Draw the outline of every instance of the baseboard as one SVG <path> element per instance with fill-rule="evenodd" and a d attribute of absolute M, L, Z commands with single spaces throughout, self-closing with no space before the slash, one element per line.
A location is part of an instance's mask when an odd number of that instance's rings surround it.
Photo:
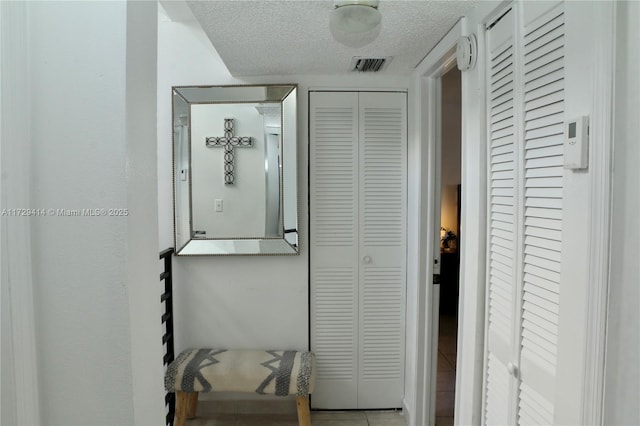
<path fill-rule="evenodd" d="M 407 426 L 409 426 L 413 425 L 413 414 L 410 410 L 408 406 L 407 400 L 403 397 L 402 404 L 402 410 Z"/>

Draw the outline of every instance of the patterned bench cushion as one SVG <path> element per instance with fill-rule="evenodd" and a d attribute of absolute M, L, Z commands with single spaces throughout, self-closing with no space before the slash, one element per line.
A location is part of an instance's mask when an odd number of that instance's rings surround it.
<path fill-rule="evenodd" d="M 307 396 L 313 392 L 315 359 L 314 354 L 310 352 L 288 351 L 229 350 L 219 349 L 186 349 L 168 367 L 165 377 L 165 389 L 170 392 L 212 392 L 216 391 L 251 392 L 281 396 L 293 394 L 300 396 Z"/>

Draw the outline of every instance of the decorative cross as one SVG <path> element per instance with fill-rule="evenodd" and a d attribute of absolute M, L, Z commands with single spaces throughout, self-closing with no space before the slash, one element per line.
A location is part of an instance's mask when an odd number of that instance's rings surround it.
<path fill-rule="evenodd" d="M 234 136 L 233 131 L 234 121 L 230 118 L 224 118 L 224 137 L 206 137 L 206 147 L 224 147 L 224 176 L 225 184 L 229 185 L 234 183 L 234 147 L 252 147 L 252 137 L 240 137 Z"/>

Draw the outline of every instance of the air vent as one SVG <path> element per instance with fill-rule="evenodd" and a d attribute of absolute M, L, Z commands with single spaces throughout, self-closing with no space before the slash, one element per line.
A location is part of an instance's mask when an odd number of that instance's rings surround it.
<path fill-rule="evenodd" d="M 351 63 L 350 71 L 367 72 L 378 72 L 389 63 L 392 57 L 373 58 L 357 57 L 353 57 Z"/>

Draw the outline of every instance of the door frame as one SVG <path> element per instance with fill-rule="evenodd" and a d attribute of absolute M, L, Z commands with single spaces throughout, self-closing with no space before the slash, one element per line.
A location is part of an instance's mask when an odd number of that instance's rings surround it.
<path fill-rule="evenodd" d="M 0 371 L 0 404 L 7 412 L 0 421 L 22 425 L 41 424 L 36 337 L 35 314 L 31 260 L 31 228 L 29 218 L 4 216 L 0 229 L 0 276 L 0 308 L 2 319 L 1 335 L 2 361 Z M 2 94 L 0 114 L 3 118 L 0 134 L 0 149 L 5 176 L 0 187 L 1 198 L 0 203 L 2 208 L 30 207 L 29 117 L 27 69 L 28 65 L 27 48 L 28 28 L 27 5 L 23 2 L 3 2 L 0 6 L 0 38 L 3 42 L 3 47 L 10 47 L 0 52 L 0 83 Z M 15 140 L 21 140 L 22 144 L 15 144 Z"/>
<path fill-rule="evenodd" d="M 462 73 L 462 109 L 461 162 L 462 202 L 461 224 L 465 237 L 460 244 L 460 286 L 455 416 L 457 424 L 479 424 L 481 417 L 483 358 L 484 350 L 485 297 L 486 197 L 486 126 L 484 118 L 486 112 L 484 91 L 479 90 L 484 80 L 482 55 L 478 55 L 476 68 Z M 417 98 L 415 102 L 417 135 L 419 146 L 419 175 L 418 236 L 417 343 L 415 409 L 409 424 L 432 425 L 435 418 L 435 387 L 437 364 L 437 345 L 432 344 L 437 337 L 437 309 L 430 310 L 436 303 L 439 291 L 431 285 L 437 246 L 434 242 L 439 241 L 439 230 L 436 226 L 438 189 L 439 127 L 436 123 L 440 115 L 439 94 L 440 78 L 455 59 L 456 44 L 460 36 L 474 32 L 481 47 L 484 42 L 484 34 L 479 25 L 476 31 L 469 28 L 468 19 L 463 17 L 419 64 L 413 74 Z"/>

